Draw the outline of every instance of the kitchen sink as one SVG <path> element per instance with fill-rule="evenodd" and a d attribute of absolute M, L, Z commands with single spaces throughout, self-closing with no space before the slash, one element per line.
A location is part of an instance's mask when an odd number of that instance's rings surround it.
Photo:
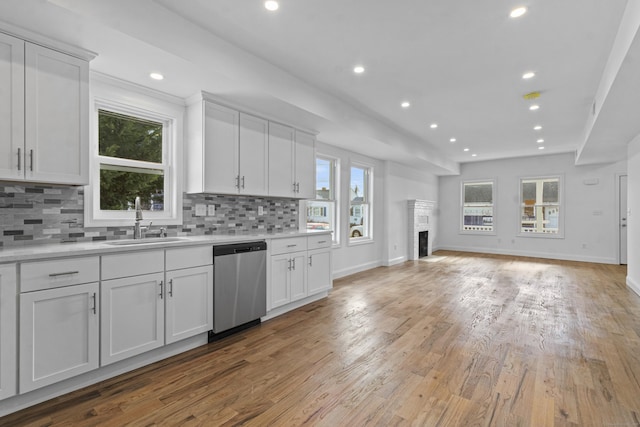
<path fill-rule="evenodd" d="M 185 238 L 177 237 L 166 237 L 162 238 L 154 238 L 134 239 L 120 240 L 108 241 L 104 243 L 117 246 L 144 245 L 153 244 L 159 244 L 186 240 Z"/>

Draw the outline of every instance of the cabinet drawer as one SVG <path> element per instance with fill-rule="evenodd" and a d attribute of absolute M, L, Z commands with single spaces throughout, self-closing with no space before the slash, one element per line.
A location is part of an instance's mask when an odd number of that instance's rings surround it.
<path fill-rule="evenodd" d="M 168 249 L 166 251 L 166 271 L 195 267 L 209 265 L 213 264 L 213 249 L 212 244 L 208 246 L 203 246 L 182 248 Z"/>
<path fill-rule="evenodd" d="M 106 255 L 102 256 L 102 279 L 107 280 L 117 278 L 121 278 L 160 272 L 164 272 L 164 250 L 156 250 L 152 251 L 128 252 L 122 254 Z"/>
<path fill-rule="evenodd" d="M 327 248 L 331 247 L 332 241 L 331 234 L 321 234 L 323 235 L 311 236 L 307 236 L 308 248 L 310 250 L 322 248 Z"/>
<path fill-rule="evenodd" d="M 303 251 L 307 249 L 307 241 L 306 237 L 296 237 L 292 238 L 272 239 L 271 242 L 271 255 L 275 255 L 300 251 Z"/>
<path fill-rule="evenodd" d="M 99 279 L 99 256 L 92 257 L 82 257 L 69 259 L 26 262 L 20 265 L 20 292 L 29 292 L 39 290 L 49 289 L 98 281 Z"/>

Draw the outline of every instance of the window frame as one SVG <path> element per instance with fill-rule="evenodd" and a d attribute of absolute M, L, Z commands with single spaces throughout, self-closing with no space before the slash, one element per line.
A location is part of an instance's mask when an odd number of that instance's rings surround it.
<path fill-rule="evenodd" d="M 517 214 L 518 215 L 517 232 L 518 237 L 548 238 L 553 239 L 563 239 L 565 231 L 564 217 L 565 213 L 564 192 L 564 174 L 553 174 L 555 175 L 531 176 L 520 177 L 518 181 L 518 188 L 519 200 Z M 557 233 L 531 232 L 522 232 L 522 209 L 524 205 L 522 186 L 524 181 L 538 181 L 543 182 L 549 180 L 558 180 L 558 202 L 550 206 L 554 206 L 557 205 L 559 209 Z M 535 205 L 543 205 L 537 203 L 537 200 Z"/>
<path fill-rule="evenodd" d="M 135 211 L 113 211 L 100 209 L 100 178 L 101 164 L 112 165 L 120 167 L 133 167 L 132 171 L 147 169 L 160 170 L 164 171 L 164 190 L 163 211 L 143 211 L 144 224 L 151 222 L 155 225 L 182 225 L 182 180 L 178 179 L 178 175 L 182 169 L 182 133 L 184 109 L 184 102 L 179 102 L 171 96 L 157 93 L 147 89 L 123 82 L 113 82 L 105 77 L 98 77 L 96 83 L 92 82 L 91 146 L 90 183 L 85 188 L 85 227 L 133 226 L 135 221 Z M 104 156 L 99 155 L 99 109 L 161 123 L 163 124 L 163 146 L 162 163 L 157 163 Z"/>
<path fill-rule="evenodd" d="M 332 233 L 332 245 L 340 245 L 340 218 L 339 214 L 340 210 L 339 206 L 340 194 L 339 188 L 340 182 L 339 171 L 340 173 L 340 159 L 332 156 L 316 153 L 314 160 L 316 163 L 318 159 L 329 161 L 331 166 L 330 177 L 330 199 L 320 199 L 306 200 L 305 205 L 303 210 L 305 229 L 308 222 L 308 215 L 309 203 L 316 201 L 333 203 L 333 217 L 334 221 Z M 314 178 L 314 189 L 317 193 L 317 166 L 316 168 L 316 175 Z"/>
<path fill-rule="evenodd" d="M 347 213 L 347 219 L 346 223 L 347 229 L 347 241 L 349 245 L 356 245 L 373 243 L 374 239 L 373 232 L 373 223 L 374 219 L 373 210 L 373 198 L 374 168 L 372 165 L 364 163 L 351 161 L 349 167 L 348 194 L 347 198 L 348 200 L 346 215 Z M 362 169 L 365 175 L 363 184 L 365 187 L 363 194 L 366 198 L 360 203 L 356 203 L 356 205 L 367 205 L 367 219 L 366 217 L 367 228 L 366 233 L 359 237 L 351 237 L 350 224 L 351 209 L 353 205 L 351 199 L 351 189 L 352 169 L 355 168 Z"/>
<path fill-rule="evenodd" d="M 496 219 L 497 209 L 496 197 L 497 191 L 497 180 L 493 178 L 491 179 L 478 179 L 461 181 L 460 192 L 460 207 L 459 232 L 460 234 L 493 235 L 497 235 L 497 223 Z M 484 184 L 489 182 L 492 186 L 492 201 L 491 205 L 492 209 L 492 226 L 491 230 L 475 229 L 465 229 L 464 220 L 465 198 L 465 185 L 470 184 Z"/>

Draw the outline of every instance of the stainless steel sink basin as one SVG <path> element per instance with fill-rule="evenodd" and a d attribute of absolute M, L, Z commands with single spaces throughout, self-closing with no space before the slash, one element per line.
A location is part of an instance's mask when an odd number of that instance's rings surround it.
<path fill-rule="evenodd" d="M 119 240 L 109 241 L 105 242 L 106 244 L 118 246 L 142 245 L 157 244 L 187 240 L 185 238 L 177 237 L 165 237 L 163 238 L 147 238 L 141 239 Z"/>

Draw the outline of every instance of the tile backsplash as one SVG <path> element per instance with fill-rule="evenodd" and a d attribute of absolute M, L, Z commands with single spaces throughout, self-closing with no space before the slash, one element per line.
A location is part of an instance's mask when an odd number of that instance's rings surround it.
<path fill-rule="evenodd" d="M 101 240 L 112 240 L 132 237 L 134 227 L 84 227 L 84 187 L 64 187 L 40 185 L 26 185 L 0 182 L 0 247 Z M 250 232 L 273 233 L 298 230 L 298 200 L 263 197 L 198 194 L 183 194 L 183 225 L 166 226 L 168 236 L 231 234 L 240 234 Z M 196 204 L 215 205 L 215 216 L 196 216 Z M 258 215 L 258 207 L 264 208 L 263 215 Z M 152 226 L 152 232 L 160 227 Z M 132 226 L 134 216 L 132 211 Z"/>

